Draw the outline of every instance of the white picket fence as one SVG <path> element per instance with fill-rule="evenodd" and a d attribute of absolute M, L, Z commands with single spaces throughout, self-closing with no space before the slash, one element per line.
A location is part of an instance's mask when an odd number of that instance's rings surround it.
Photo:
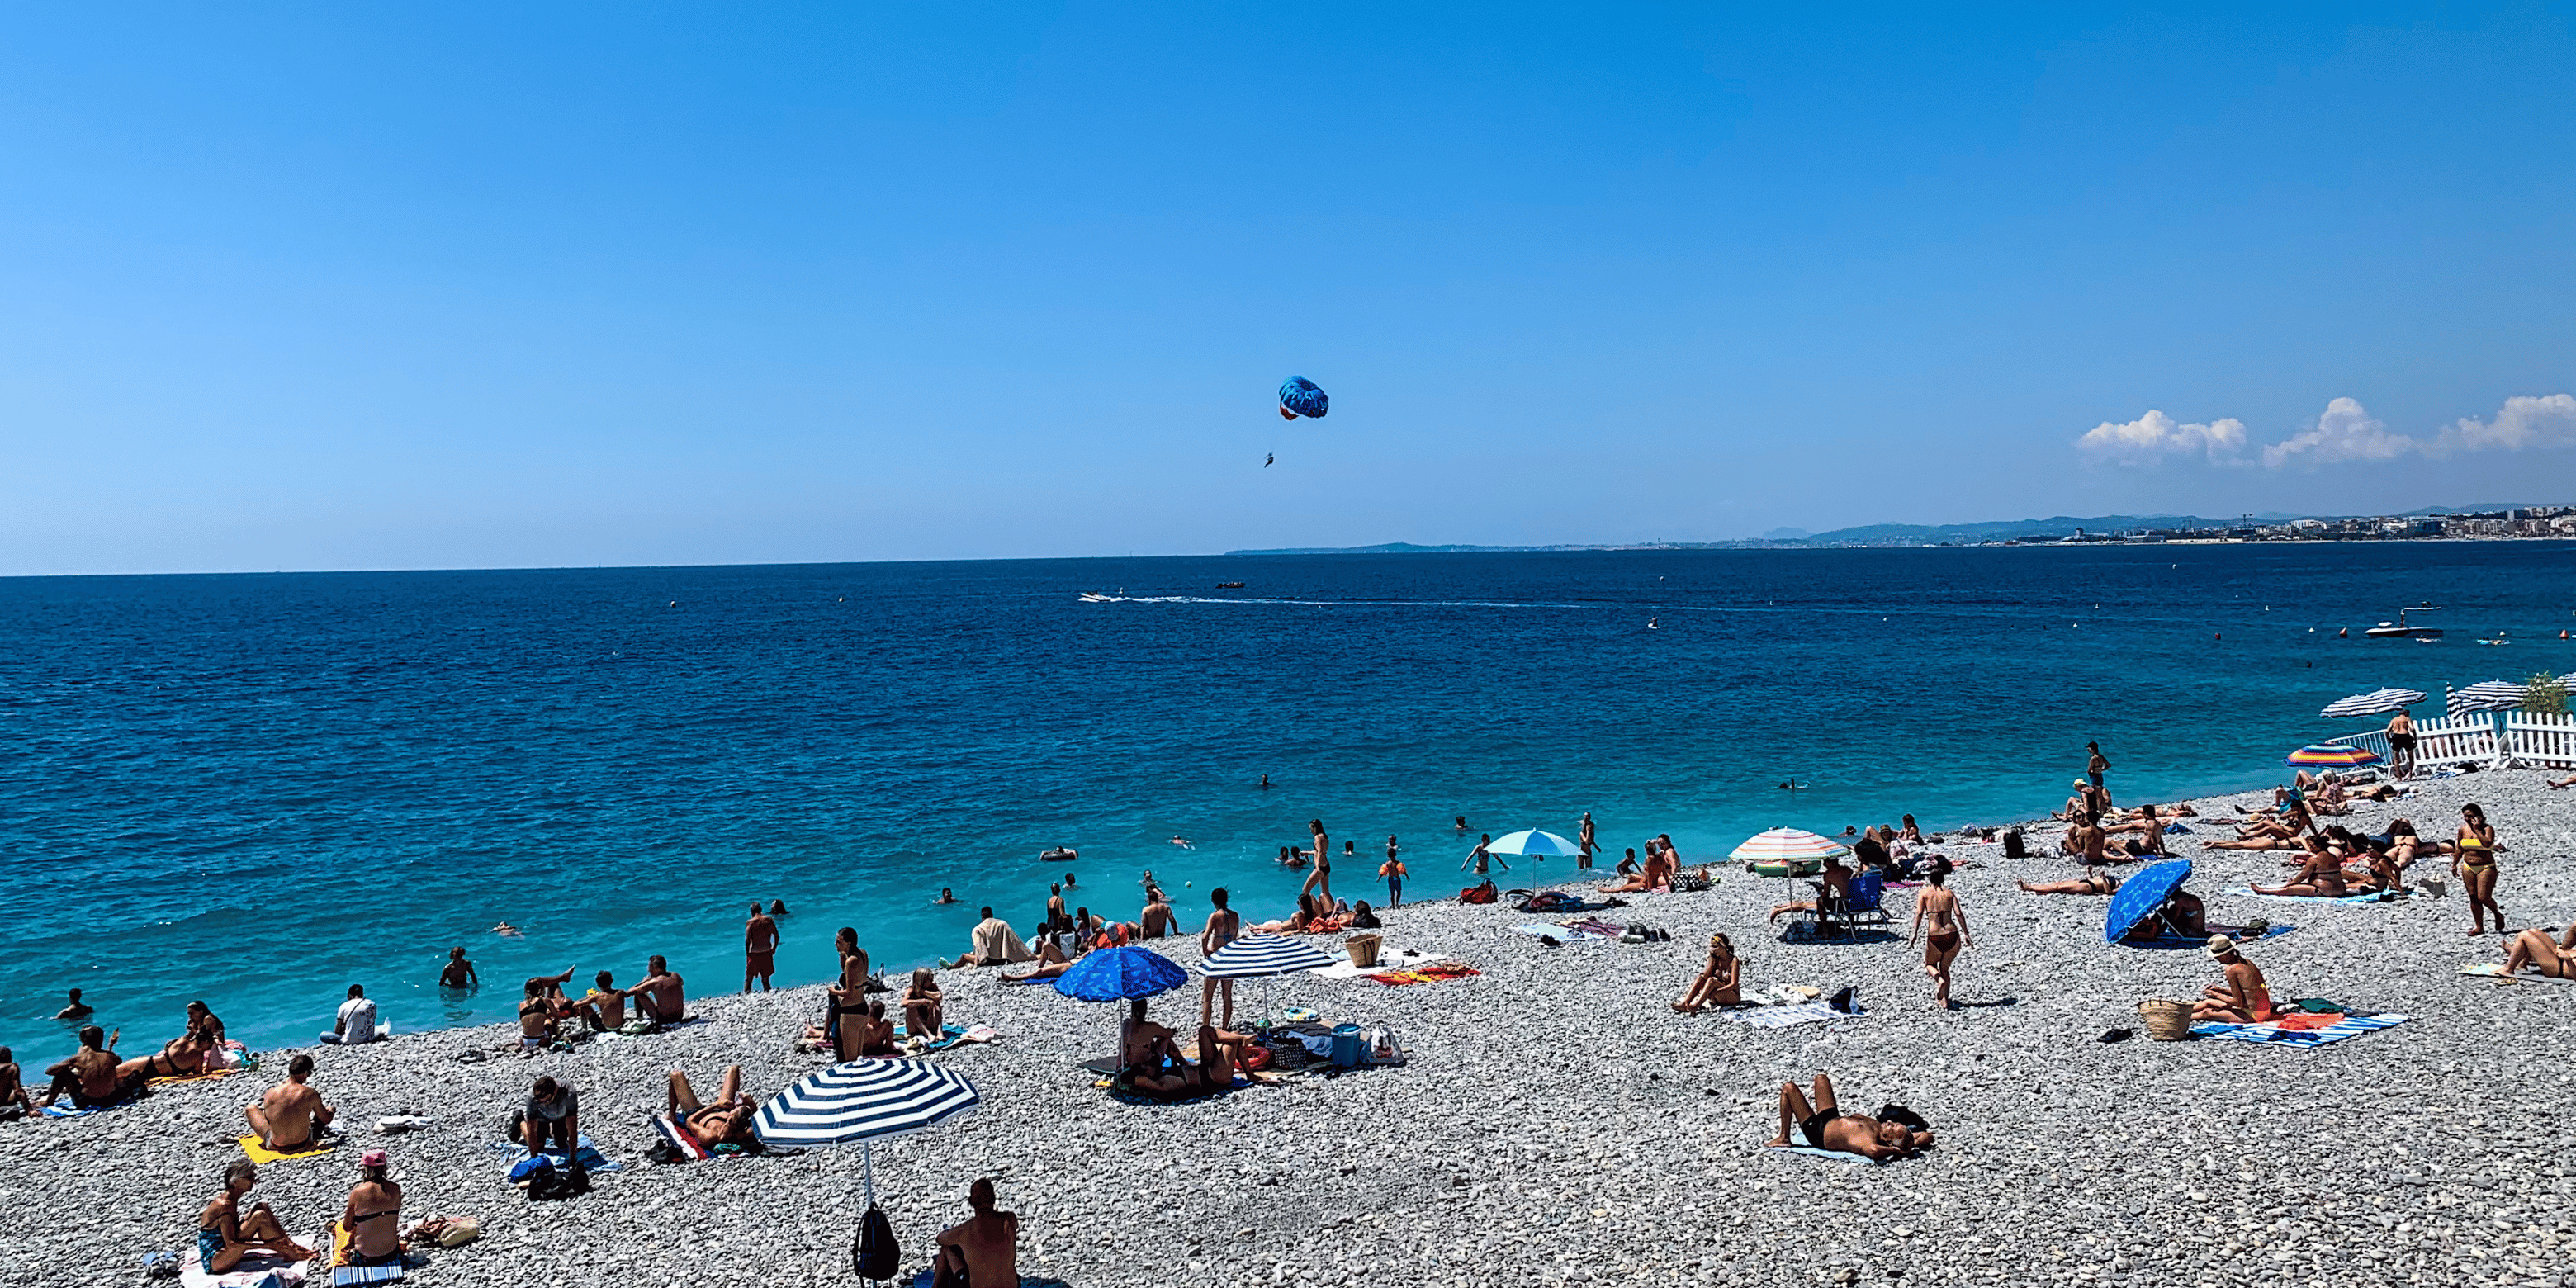
<path fill-rule="evenodd" d="M 2497 727 L 2491 714 L 2475 713 L 2415 723 L 2417 743 L 2414 765 L 2417 771 L 2470 763 L 2484 767 L 2500 765 Z M 2383 729 L 2326 740 L 2333 745 L 2362 747 L 2379 754 L 2385 762 L 2393 763 L 2393 756 Z M 2576 756 L 2576 722 L 2566 726 L 2571 756 Z M 2549 719 L 2567 720 L 2564 716 Z"/>
<path fill-rule="evenodd" d="M 2515 710 L 2505 714 L 2505 755 L 2510 762 L 2518 766 L 2548 768 L 2576 768 L 2576 714 Z"/>

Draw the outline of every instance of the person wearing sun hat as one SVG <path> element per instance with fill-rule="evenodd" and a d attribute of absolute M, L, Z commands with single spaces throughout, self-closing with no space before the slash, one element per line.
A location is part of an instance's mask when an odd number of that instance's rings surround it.
<path fill-rule="evenodd" d="M 355 1267 L 400 1263 L 405 1250 L 400 1239 L 402 1194 L 399 1186 L 389 1179 L 389 1155 L 384 1149 L 372 1149 L 360 1156 L 361 1178 L 348 1194 L 338 1224 L 348 1237 L 341 1263 Z"/>
<path fill-rule="evenodd" d="M 2224 968 L 2223 981 L 2204 990 L 2204 997 L 2194 1005 L 2193 1019 L 2241 1024 L 2265 1022 L 2273 1017 L 2273 1003 L 2261 971 L 2242 956 L 2234 940 L 2226 934 L 2213 934 L 2207 942 L 2207 953 Z"/>

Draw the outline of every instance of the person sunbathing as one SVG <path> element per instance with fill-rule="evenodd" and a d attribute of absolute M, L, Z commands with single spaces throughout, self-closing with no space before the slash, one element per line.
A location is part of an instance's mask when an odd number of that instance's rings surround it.
<path fill-rule="evenodd" d="M 578 1016 L 596 1032 L 616 1032 L 625 1024 L 627 991 L 614 988 L 612 971 L 602 970 L 595 973 L 594 985 L 579 1002 L 569 1003 L 569 1010 Z"/>
<path fill-rule="evenodd" d="M 2333 898 L 2346 897 L 2350 892 L 2346 883 L 2340 857 L 2320 841 L 2310 838 L 2305 842 L 2306 856 L 2291 880 L 2277 886 L 2249 885 L 2257 894 Z"/>
<path fill-rule="evenodd" d="M 1853 869 L 1845 865 L 1841 853 L 1826 856 L 1820 876 L 1824 885 L 1826 898 L 1833 902 L 1846 902 L 1851 898 L 1852 880 L 1857 874 Z M 1818 910 L 1818 900 L 1811 899 L 1787 902 L 1776 906 L 1770 911 L 1768 921 L 1775 922 L 1783 915 L 1792 912 L 1814 912 Z"/>
<path fill-rule="evenodd" d="M 2204 938 L 2208 933 L 2203 900 L 2187 891 L 2176 889 L 2162 906 L 2124 936 L 2124 940 L 2141 942 L 2170 937 L 2193 939 Z"/>
<path fill-rule="evenodd" d="M 1707 961 L 1681 999 L 1671 1004 L 1677 1012 L 1689 1014 L 1711 1007 L 1729 1008 L 1744 1005 L 1740 991 L 1743 961 L 1735 955 L 1731 942 L 1723 933 L 1713 933 L 1710 938 Z"/>
<path fill-rule="evenodd" d="M 1639 892 L 1669 888 L 1678 862 L 1676 855 L 1659 836 L 1649 847 L 1649 852 L 1639 870 L 1625 881 L 1597 888 L 1602 893 Z"/>
<path fill-rule="evenodd" d="M 549 993 L 545 979 L 529 979 L 524 986 L 524 996 L 517 1013 L 521 1034 L 520 1049 L 523 1054 L 533 1054 L 558 1041 L 561 1021 L 571 1014 L 570 1006 Z"/>
<path fill-rule="evenodd" d="M 1327 924 L 1330 920 L 1326 910 L 1319 907 L 1316 899 L 1313 895 L 1299 894 L 1297 910 L 1286 919 L 1255 924 L 1250 928 L 1254 933 L 1297 934 L 1311 933 L 1339 927 Z"/>
<path fill-rule="evenodd" d="M 2205 950 L 2225 971 L 2220 983 L 2205 989 L 2203 997 L 2194 1004 L 2192 1018 L 2239 1024 L 2261 1023 L 2273 1019 L 2274 1003 L 2261 971 L 2241 955 L 2229 935 L 2211 935 Z"/>
<path fill-rule="evenodd" d="M 1022 1282 L 1016 1267 L 1017 1219 L 1014 1213 L 997 1211 L 994 1184 L 990 1178 L 979 1178 L 970 1185 L 969 1199 L 973 1214 L 967 1220 L 940 1232 L 935 1239 L 937 1266 L 933 1272 L 938 1282 L 965 1285 L 1017 1285 Z"/>
<path fill-rule="evenodd" d="M 137 1086 L 152 1080 L 194 1077 L 206 1071 L 209 1058 L 219 1051 L 218 1043 L 192 1021 L 188 1029 L 151 1055 L 120 1061 L 116 1073 L 121 1084 Z"/>
<path fill-rule="evenodd" d="M 389 1154 L 383 1149 L 368 1150 L 360 1158 L 361 1178 L 349 1192 L 338 1225 L 349 1237 L 346 1265 L 371 1266 L 399 1264 L 407 1251 L 401 1239 L 402 1190 L 389 1177 Z"/>
<path fill-rule="evenodd" d="M 907 1035 L 936 1040 L 943 1035 L 942 1005 L 945 994 L 937 987 L 933 973 L 929 968 L 916 968 L 900 1001 Z"/>
<path fill-rule="evenodd" d="M 227 1274 L 246 1256 L 254 1251 L 297 1262 L 313 1259 L 316 1253 L 287 1236 L 274 1212 L 263 1202 L 253 1204 L 246 1214 L 239 1205 L 257 1182 L 256 1166 L 246 1159 L 236 1159 L 224 1166 L 221 1191 L 201 1211 L 196 1237 L 201 1268 L 210 1275 Z"/>
<path fill-rule="evenodd" d="M 656 1028 L 679 1022 L 686 1018 L 683 979 L 669 969 L 664 956 L 657 954 L 648 957 L 648 975 L 626 991 L 635 1004 L 636 1017 Z"/>
<path fill-rule="evenodd" d="M 2505 970 L 2507 975 L 2518 974 L 2528 967 L 2538 974 L 2558 979 L 2576 979 L 2576 951 L 2555 942 L 2544 929 L 2531 928 L 2523 931 L 2503 943 L 2506 955 Z M 2576 926 L 2570 926 L 2570 936 L 2576 938 Z"/>
<path fill-rule="evenodd" d="M 1119 1075 L 1131 1089 L 1148 1094 L 1164 1095 L 1177 1094 L 1189 1085 L 1177 1066 L 1183 1065 L 1171 1029 L 1147 1018 L 1147 1000 L 1140 998 L 1131 1000 L 1131 1012 L 1122 1032 Z"/>
<path fill-rule="evenodd" d="M 723 1074 L 717 1100 L 711 1103 L 701 1102 L 683 1071 L 674 1068 L 667 1078 L 667 1111 L 674 1122 L 701 1145 L 711 1149 L 720 1144 L 748 1145 L 754 1143 L 752 1123 L 759 1105 L 741 1092 L 741 1067 L 733 1064 Z"/>
<path fill-rule="evenodd" d="M 95 1024 L 82 1027 L 78 1032 L 79 1049 L 73 1055 L 46 1068 L 51 1083 L 44 1104 L 50 1108 L 68 1094 L 75 1109 L 104 1108 L 122 1101 L 133 1088 L 119 1079 L 120 1062 L 114 1050 L 122 1029 L 106 1034 Z"/>
<path fill-rule="evenodd" d="M 2095 896 L 2113 894 L 2119 887 L 2120 879 L 2117 875 L 2104 871 L 2091 871 L 2079 879 L 2037 883 L 2021 880 L 2016 883 L 2022 891 L 2039 894 Z"/>
<path fill-rule="evenodd" d="M 1252 1040 L 1250 1035 L 1221 1030 L 1204 1023 L 1199 1030 L 1197 1047 L 1199 1062 L 1195 1065 L 1184 1064 L 1182 1068 L 1191 1089 L 1203 1091 L 1223 1090 L 1232 1087 Z"/>
<path fill-rule="evenodd" d="M 15 1060 L 14 1053 L 8 1046 L 0 1046 L 0 1122 L 34 1114 L 37 1107 L 24 1086 L 21 1069 Z"/>
<path fill-rule="evenodd" d="M 336 1113 L 307 1082 L 315 1068 L 311 1054 L 299 1053 L 289 1062 L 287 1081 L 265 1092 L 260 1099 L 244 1108 L 245 1117 L 265 1148 L 278 1153 L 296 1152 L 312 1146 L 325 1132 Z"/>
<path fill-rule="evenodd" d="M 1936 1136 L 1922 1119 L 1899 1106 L 1887 1106 L 1878 1117 L 1840 1114 L 1829 1075 L 1820 1072 L 1813 1080 L 1812 1099 L 1791 1081 L 1780 1084 L 1778 1134 L 1767 1143 L 1776 1149 L 1803 1142 L 1809 1148 L 1860 1155 L 1882 1163 L 1918 1154 L 1934 1145 Z"/>
<path fill-rule="evenodd" d="M 1062 975 L 1072 964 L 1060 948 L 1054 937 L 1042 937 L 1035 960 L 1030 969 L 1016 973 L 1005 971 L 1000 978 L 1012 982 L 1021 982 L 1054 978 Z"/>

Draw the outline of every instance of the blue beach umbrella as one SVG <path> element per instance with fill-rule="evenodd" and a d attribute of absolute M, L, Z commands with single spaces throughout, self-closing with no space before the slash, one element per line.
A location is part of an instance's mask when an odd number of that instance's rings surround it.
<path fill-rule="evenodd" d="M 1510 833 L 1496 839 L 1486 846 L 1489 853 L 1536 856 L 1575 856 L 1581 853 L 1579 845 L 1559 835 L 1539 830 L 1524 830 Z"/>
<path fill-rule="evenodd" d="M 2117 943 L 2130 931 L 2156 913 L 2190 875 L 2192 866 L 2188 859 L 2173 859 L 2147 866 L 2123 881 L 2110 900 L 2105 923 L 2105 942 Z"/>
<path fill-rule="evenodd" d="M 1149 949 L 1130 945 L 1097 950 L 1080 959 L 1052 981 L 1055 990 L 1066 997 L 1089 1002 L 1109 1002 L 1153 996 L 1187 984 L 1189 976 L 1182 966 Z"/>

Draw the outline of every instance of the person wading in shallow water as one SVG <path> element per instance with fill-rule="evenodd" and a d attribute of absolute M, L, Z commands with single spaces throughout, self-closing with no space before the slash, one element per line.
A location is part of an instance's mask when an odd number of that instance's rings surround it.
<path fill-rule="evenodd" d="M 769 991 L 774 970 L 774 957 L 780 934 L 775 923 L 758 902 L 749 904 L 749 914 L 745 929 L 746 970 L 744 992 L 750 992 L 756 978 L 762 991 Z"/>

